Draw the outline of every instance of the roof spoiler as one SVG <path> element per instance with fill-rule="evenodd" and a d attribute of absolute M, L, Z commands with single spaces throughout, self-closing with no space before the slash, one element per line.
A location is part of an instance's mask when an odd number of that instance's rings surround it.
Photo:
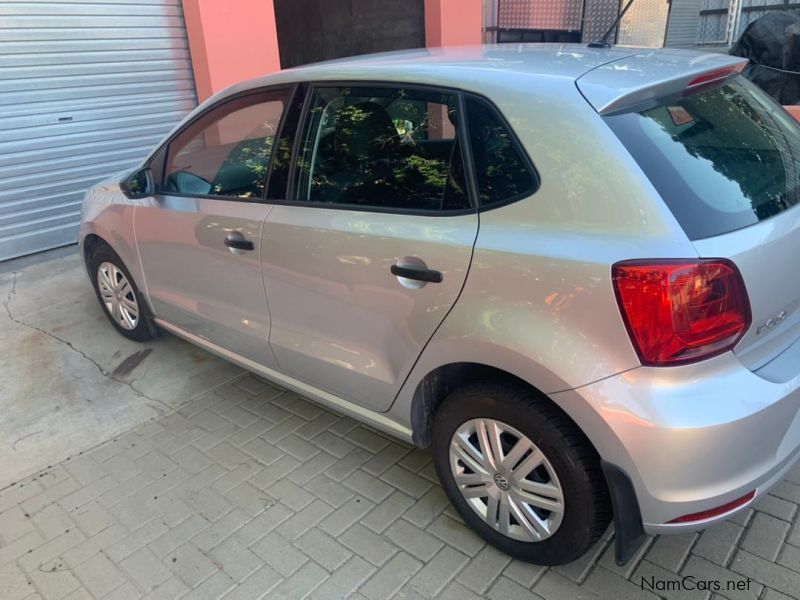
<path fill-rule="evenodd" d="M 716 82 L 741 72 L 747 64 L 747 59 L 716 53 L 701 53 L 677 49 L 662 49 L 657 51 L 643 52 L 606 63 L 587 72 L 576 81 L 579 90 L 600 115 L 619 112 L 646 101 Z"/>

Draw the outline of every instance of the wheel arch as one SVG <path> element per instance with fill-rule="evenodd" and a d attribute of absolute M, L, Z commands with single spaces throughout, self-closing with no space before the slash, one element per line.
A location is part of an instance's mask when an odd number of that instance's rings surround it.
<path fill-rule="evenodd" d="M 537 384 L 537 380 L 520 371 L 516 362 L 506 361 L 511 368 L 499 365 L 497 360 L 450 360 L 434 365 L 417 366 L 418 379 L 410 378 L 391 410 L 397 419 L 404 417 L 409 424 L 414 444 L 425 449 L 431 444 L 431 433 L 437 410 L 452 391 L 468 383 L 483 380 L 504 382 L 529 389 L 554 406 L 568 418 L 588 441 L 599 457 L 628 468 L 631 462 L 628 452 L 603 417 L 599 410 L 574 390 L 566 388 L 548 388 Z M 496 352 L 487 356 L 503 357 L 503 350 L 498 348 Z M 551 378 L 545 377 L 546 383 L 552 383 Z"/>
<path fill-rule="evenodd" d="M 136 251 L 122 238 L 116 235 L 120 242 L 119 246 L 110 242 L 108 238 L 114 235 L 105 235 L 93 229 L 82 236 L 81 245 L 82 259 L 87 273 L 91 279 L 95 276 L 91 271 L 91 262 L 94 252 L 102 245 L 108 246 L 121 260 L 129 272 L 131 277 L 147 303 L 148 308 L 153 315 L 152 305 L 145 285 L 144 278 Z"/>
<path fill-rule="evenodd" d="M 100 244 L 105 244 L 111 246 L 105 240 L 95 233 L 89 233 L 83 238 L 82 247 L 82 258 L 88 273 L 89 271 L 90 263 L 93 253 Z"/>
<path fill-rule="evenodd" d="M 523 354 L 505 344 L 498 344 L 487 335 L 457 335 L 465 328 L 457 327 L 448 332 L 440 331 L 424 350 L 389 410 L 389 415 L 397 421 L 408 425 L 412 432 L 412 439 L 418 447 L 430 446 L 432 424 L 436 411 L 449 393 L 460 385 L 482 378 L 508 382 L 527 387 L 556 407 L 572 421 L 602 458 L 628 468 L 631 462 L 624 446 L 603 416 L 603 407 L 595 405 L 580 394 L 580 386 L 570 385 L 564 378 L 537 361 L 529 354 Z"/>
<path fill-rule="evenodd" d="M 482 362 L 452 362 L 441 365 L 429 371 L 416 385 L 411 401 L 410 420 L 414 443 L 420 447 L 428 447 L 431 442 L 431 433 L 436 413 L 443 402 L 452 391 L 464 385 L 478 381 L 488 381 L 501 382 L 528 388 L 555 406 L 569 418 L 574 421 L 564 410 L 545 393 L 521 377 L 505 369 Z M 582 430 L 579 424 L 575 423 L 576 427 Z"/>

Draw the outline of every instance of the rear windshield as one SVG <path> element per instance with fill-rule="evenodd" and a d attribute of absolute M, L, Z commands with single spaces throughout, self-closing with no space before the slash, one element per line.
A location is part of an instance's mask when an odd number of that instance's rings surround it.
<path fill-rule="evenodd" d="M 689 237 L 694 240 L 715 236 L 751 225 L 790 208 L 800 201 L 800 125 L 765 93 L 740 75 L 721 85 L 654 101 L 632 112 L 604 117 L 607 122 L 635 159 L 656 188 Z"/>

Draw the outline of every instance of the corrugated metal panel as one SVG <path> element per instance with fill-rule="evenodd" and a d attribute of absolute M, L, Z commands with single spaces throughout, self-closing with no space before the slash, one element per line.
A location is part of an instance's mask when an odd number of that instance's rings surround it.
<path fill-rule="evenodd" d="M 695 43 L 699 45 L 723 45 L 727 43 L 728 35 L 727 29 L 729 20 L 730 8 L 733 3 L 739 0 L 702 0 L 701 5 L 700 18 L 698 22 Z M 706 11 L 720 11 L 709 13 Z"/>
<path fill-rule="evenodd" d="M 620 0 L 586 0 L 584 11 L 584 17 L 582 37 L 584 43 L 598 42 L 612 26 L 619 13 L 620 7 Z M 612 36 L 610 40 L 613 43 L 616 39 Z"/>
<path fill-rule="evenodd" d="M 695 45 L 697 40 L 698 23 L 699 23 L 702 0 L 672 0 L 668 21 L 665 42 L 665 46 L 670 47 L 691 47 Z"/>
<path fill-rule="evenodd" d="M 93 0 L 41 2 L 3 0 L 0 4 L 0 260 L 72 243 L 76 240 L 80 201 L 87 188 L 113 173 L 135 165 L 172 126 L 197 104 L 180 0 Z"/>
<path fill-rule="evenodd" d="M 538 0 L 534 2 L 527 0 L 501 0 L 499 7 L 499 27 L 514 29 L 567 30 L 581 30 L 583 7 L 583 0 Z"/>
<path fill-rule="evenodd" d="M 497 33 L 495 28 L 498 26 L 498 0 L 484 0 L 483 5 L 483 43 L 496 43 L 497 39 Z"/>
<path fill-rule="evenodd" d="M 624 16 L 620 24 L 617 44 L 625 46 L 648 47 L 655 48 L 662 47 L 664 43 L 669 7 L 667 0 L 636 0 L 631 6 Z"/>

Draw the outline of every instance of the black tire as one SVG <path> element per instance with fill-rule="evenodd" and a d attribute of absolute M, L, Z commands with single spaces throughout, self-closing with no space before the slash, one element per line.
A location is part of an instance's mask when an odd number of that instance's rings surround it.
<path fill-rule="evenodd" d="M 120 334 L 133 341 L 142 342 L 150 340 L 157 336 L 157 331 L 146 300 L 140 291 L 126 266 L 117 254 L 107 244 L 101 243 L 93 251 L 88 261 L 90 276 L 95 293 L 103 311 L 111 323 Z M 134 328 L 126 329 L 112 316 L 102 297 L 98 281 L 98 270 L 103 263 L 112 263 L 122 272 L 129 283 L 138 307 L 138 319 Z"/>
<path fill-rule="evenodd" d="M 566 415 L 546 398 L 526 387 L 492 382 L 468 384 L 452 392 L 437 411 L 433 429 L 433 448 L 435 467 L 447 495 L 467 524 L 488 542 L 514 558 L 541 565 L 558 565 L 570 562 L 580 557 L 601 537 L 611 521 L 611 504 L 597 454 L 584 435 Z M 487 418 L 503 422 L 529 438 L 546 457 L 556 474 L 564 495 L 564 513 L 559 527 L 549 538 L 535 542 L 517 540 L 507 536 L 492 527 L 472 509 L 459 490 L 450 467 L 450 446 L 452 437 L 462 424 L 477 418 Z"/>

